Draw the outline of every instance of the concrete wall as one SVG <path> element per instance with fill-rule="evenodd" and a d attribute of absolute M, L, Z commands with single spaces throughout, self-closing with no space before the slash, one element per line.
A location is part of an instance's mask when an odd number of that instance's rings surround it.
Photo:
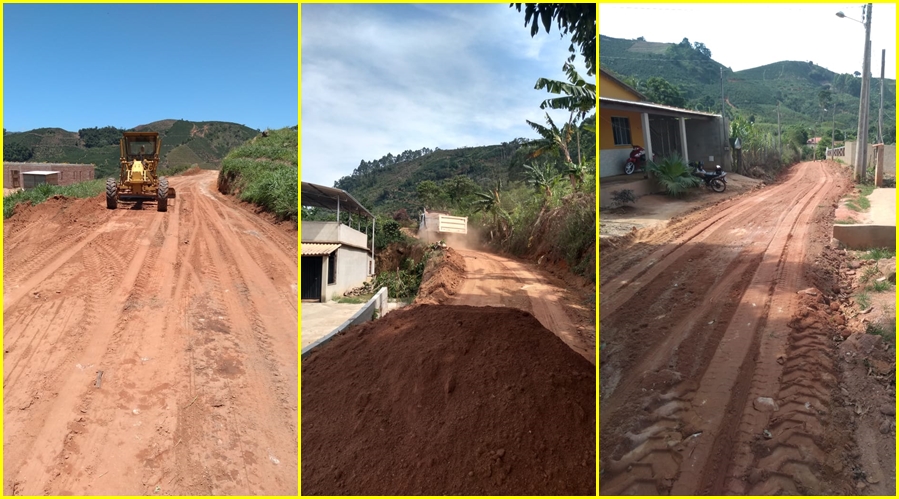
<path fill-rule="evenodd" d="M 645 148 L 645 140 L 643 133 L 641 117 L 643 113 L 609 110 L 600 109 L 600 128 L 599 132 L 600 142 L 600 177 L 624 174 L 624 165 L 632 149 L 632 145 L 615 145 L 613 130 L 611 123 L 611 117 L 623 117 L 629 119 L 632 144 L 640 145 Z"/>
<path fill-rule="evenodd" d="M 357 325 L 372 320 L 376 311 L 378 312 L 378 317 L 382 317 L 387 309 L 388 299 L 388 291 L 386 287 L 383 287 L 358 311 L 349 319 L 323 337 L 302 349 L 301 358 L 304 359 L 317 348 L 326 343 L 350 326 Z"/>
<path fill-rule="evenodd" d="M 851 249 L 860 250 L 875 248 L 889 248 L 895 250 L 896 246 L 896 225 L 857 224 L 851 225 L 834 225 L 833 232 L 833 237 L 839 241 L 846 247 Z"/>
<path fill-rule="evenodd" d="M 367 235 L 342 223 L 335 222 L 302 221 L 302 242 L 319 243 L 339 243 L 362 248 L 367 248 Z"/>
<path fill-rule="evenodd" d="M 886 176 L 896 177 L 896 145 L 884 145 L 884 172 Z M 847 141 L 845 144 L 845 155 L 840 158 L 844 163 L 854 166 L 857 143 L 857 141 Z M 869 143 L 867 159 L 868 167 L 873 168 L 874 164 L 874 148 Z"/>
<path fill-rule="evenodd" d="M 687 137 L 687 150 L 690 161 L 701 161 L 707 166 L 721 165 L 726 171 L 732 171 L 730 157 L 723 157 L 724 151 L 722 141 L 722 126 L 720 117 L 711 119 L 685 119 L 685 125 Z"/>
<path fill-rule="evenodd" d="M 348 290 L 360 286 L 368 279 L 369 273 L 368 273 L 370 258 L 370 253 L 357 248 L 345 246 L 342 246 L 331 254 L 332 259 L 337 254 L 336 284 L 327 284 L 323 296 L 323 301 L 329 301 L 336 295 L 341 295 Z M 323 274 L 323 281 L 327 283 L 327 267 L 325 267 Z"/>
<path fill-rule="evenodd" d="M 3 184 L 4 188 L 13 188 L 10 170 L 18 170 L 20 173 L 20 185 L 22 181 L 21 173 L 29 171 L 55 171 L 59 172 L 58 181 L 58 185 L 70 185 L 76 183 L 94 179 L 94 173 L 95 169 L 93 164 L 70 164 L 48 163 L 36 163 L 4 162 L 3 166 L 4 170 Z"/>

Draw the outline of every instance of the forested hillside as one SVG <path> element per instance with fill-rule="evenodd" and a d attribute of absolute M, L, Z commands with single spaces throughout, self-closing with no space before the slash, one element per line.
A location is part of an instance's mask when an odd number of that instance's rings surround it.
<path fill-rule="evenodd" d="M 44 128 L 21 132 L 4 132 L 4 160 L 9 161 L 59 162 L 64 163 L 90 163 L 96 165 L 96 178 L 103 178 L 117 173 L 120 154 L 119 141 L 124 130 L 109 126 L 100 128 L 86 128 L 73 132 L 57 128 Z M 130 129 L 134 131 L 157 131 L 163 140 L 160 155 L 162 168 L 184 167 L 196 164 L 202 168 L 219 168 L 222 159 L 230 150 L 257 135 L 258 131 L 240 124 L 225 122 L 196 122 L 184 120 L 162 120 Z"/>
<path fill-rule="evenodd" d="M 861 74 L 837 74 L 810 61 L 782 61 L 755 68 L 735 72 L 712 59 L 712 47 L 684 38 L 680 44 L 655 43 L 642 40 L 617 39 L 600 35 L 600 64 L 658 102 L 705 111 L 721 113 L 721 75 L 723 70 L 726 111 L 731 119 L 740 114 L 748 123 L 777 124 L 779 102 L 781 125 L 786 126 L 800 126 L 817 135 L 822 135 L 825 129 L 829 135 L 832 120 L 837 128 L 849 131 L 851 137 L 856 134 Z M 884 141 L 895 144 L 895 121 L 896 80 L 886 79 L 884 90 Z M 872 78 L 869 125 L 875 132 L 879 107 L 880 79 Z"/>

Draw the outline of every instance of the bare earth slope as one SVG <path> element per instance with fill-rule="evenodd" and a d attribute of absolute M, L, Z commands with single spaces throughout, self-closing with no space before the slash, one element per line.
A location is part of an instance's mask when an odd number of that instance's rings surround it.
<path fill-rule="evenodd" d="M 843 425 L 833 417 L 832 401 L 837 373 L 830 341 L 843 317 L 830 306 L 831 289 L 802 291 L 814 286 L 818 256 L 831 237 L 827 218 L 848 182 L 835 166 L 820 161 L 795 165 L 781 184 L 707 208 L 655 233 L 601 253 L 600 315 L 601 319 L 601 493 L 605 495 L 634 494 L 702 495 L 707 494 L 851 494 L 853 490 L 850 466 L 845 466 Z"/>
<path fill-rule="evenodd" d="M 154 208 L 106 210 L 102 197 L 85 200 L 55 200 L 20 211 L 6 222 L 4 233 L 4 495 L 143 495 L 147 494 L 202 495 L 254 494 L 289 495 L 297 494 L 297 233 L 272 225 L 214 190 L 217 171 L 170 179 L 179 196 L 164 214 Z"/>

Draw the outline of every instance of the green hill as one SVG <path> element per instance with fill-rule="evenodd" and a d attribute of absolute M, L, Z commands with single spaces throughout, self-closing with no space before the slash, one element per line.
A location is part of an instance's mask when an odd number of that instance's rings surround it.
<path fill-rule="evenodd" d="M 96 178 L 102 178 L 115 175 L 118 169 L 119 153 L 118 139 L 123 131 L 112 127 L 84 129 L 74 132 L 56 128 L 43 128 L 22 132 L 4 132 L 4 156 L 11 156 L 11 150 L 21 154 L 17 159 L 38 162 L 89 163 L 96 165 Z M 161 134 L 162 144 L 160 155 L 162 168 L 176 168 L 197 164 L 202 168 L 219 169 L 222 160 L 229 151 L 257 135 L 258 131 L 240 124 L 214 121 L 200 122 L 169 119 L 138 126 L 129 130 L 136 131 L 155 131 Z"/>
<path fill-rule="evenodd" d="M 364 206 L 376 213 L 391 215 L 401 209 L 405 209 L 412 214 L 422 207 L 416 189 L 419 183 L 430 180 L 438 184 L 450 181 L 459 176 L 467 177 L 482 190 L 489 190 L 498 180 L 504 185 L 525 180 L 524 164 L 532 163 L 526 156 L 532 150 L 528 140 L 520 138 L 502 144 L 446 150 L 425 148 L 417 151 L 406 151 L 397 155 L 389 154 L 377 160 L 362 161 L 353 174 L 339 179 L 334 186 L 350 193 Z M 595 157 L 595 135 L 581 127 L 581 154 L 584 160 Z M 557 172 L 563 170 L 559 159 L 546 157 L 537 162 L 554 161 Z M 577 161 L 576 145 L 571 144 L 572 158 Z M 587 123 L 592 123 L 593 119 L 588 118 Z"/>
<path fill-rule="evenodd" d="M 638 89 L 650 77 L 660 77 L 679 88 L 689 108 L 720 113 L 721 99 L 721 69 L 724 76 L 724 94 L 729 105 L 727 113 L 731 114 L 738 110 L 747 117 L 754 116 L 757 123 L 777 124 L 777 106 L 780 102 L 780 116 L 782 125 L 801 125 L 829 131 L 831 120 L 835 119 L 835 128 L 855 131 L 858 117 L 860 78 L 849 74 L 837 74 L 810 61 L 783 61 L 736 72 L 724 66 L 688 43 L 665 44 L 636 40 L 618 39 L 600 35 L 600 60 L 602 67 L 626 78 L 636 78 Z M 884 137 L 888 143 L 895 143 L 896 99 L 896 80 L 886 79 L 884 90 Z M 870 124 L 876 127 L 879 104 L 880 78 L 873 78 L 871 83 Z M 831 102 L 836 104 L 836 113 L 834 117 L 832 103 L 825 111 L 821 104 L 821 91 L 829 91 Z"/>

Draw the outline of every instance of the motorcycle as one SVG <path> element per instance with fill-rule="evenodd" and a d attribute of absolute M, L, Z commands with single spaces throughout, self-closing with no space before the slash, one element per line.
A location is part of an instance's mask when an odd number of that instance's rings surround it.
<path fill-rule="evenodd" d="M 714 171 L 708 172 L 704 170 L 702 161 L 700 161 L 687 163 L 694 169 L 692 174 L 702 179 L 707 188 L 719 193 L 726 191 L 726 178 L 727 172 L 723 171 L 721 166 L 717 164 Z"/>
<path fill-rule="evenodd" d="M 629 175 L 634 173 L 639 165 L 641 170 L 645 171 L 646 155 L 645 150 L 638 145 L 633 145 L 633 148 L 625 165 L 624 169 L 625 173 Z"/>

